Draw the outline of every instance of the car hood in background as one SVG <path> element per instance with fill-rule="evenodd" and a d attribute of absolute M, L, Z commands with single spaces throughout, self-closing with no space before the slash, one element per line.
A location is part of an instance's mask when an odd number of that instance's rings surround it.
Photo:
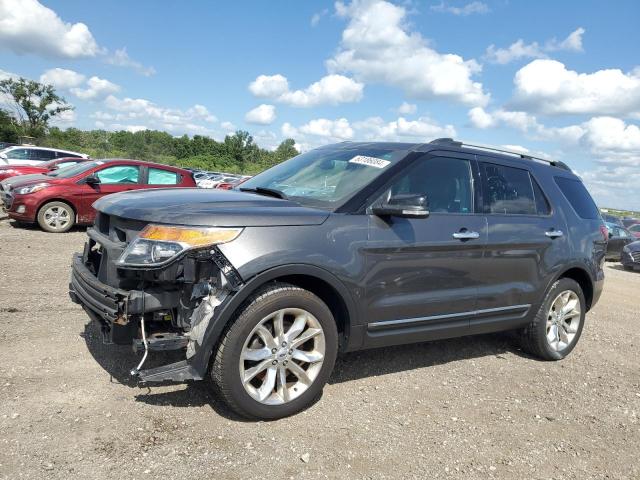
<path fill-rule="evenodd" d="M 624 248 L 630 250 L 628 251 L 635 252 L 640 251 L 640 241 L 635 241 L 626 245 Z"/>
<path fill-rule="evenodd" d="M 154 223 L 201 226 L 276 226 L 319 225 L 325 221 L 329 213 L 323 210 L 304 207 L 291 201 L 246 192 L 187 188 L 160 189 L 129 191 L 103 197 L 93 204 L 97 211 L 123 218 Z"/>
<path fill-rule="evenodd" d="M 8 185 L 14 188 L 18 185 L 35 183 L 46 182 L 52 182 L 57 177 L 53 177 L 41 174 L 29 174 L 25 175 L 19 175 L 8 178 L 2 181 L 3 185 Z"/>

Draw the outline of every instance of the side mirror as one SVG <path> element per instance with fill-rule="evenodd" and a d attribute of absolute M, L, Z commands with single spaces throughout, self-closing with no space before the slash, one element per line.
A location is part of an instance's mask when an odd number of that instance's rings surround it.
<path fill-rule="evenodd" d="M 95 185 L 100 183 L 100 180 L 98 176 L 94 174 L 91 174 L 85 178 L 85 183 L 89 185 Z"/>
<path fill-rule="evenodd" d="M 372 208 L 372 214 L 382 217 L 389 216 L 412 218 L 426 218 L 429 214 L 426 196 L 422 194 L 400 194 L 391 196 L 387 200 L 380 203 Z"/>

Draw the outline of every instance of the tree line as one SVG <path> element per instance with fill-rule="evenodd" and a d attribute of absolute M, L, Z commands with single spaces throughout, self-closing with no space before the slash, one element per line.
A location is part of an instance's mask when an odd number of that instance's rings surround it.
<path fill-rule="evenodd" d="M 0 141 L 16 143 L 23 136 L 33 137 L 36 145 L 76 151 L 89 154 L 92 158 L 127 158 L 152 161 L 179 166 L 236 173 L 254 174 L 294 156 L 298 153 L 295 148 L 293 139 L 286 139 L 273 151 L 259 147 L 247 131 L 238 131 L 231 135 L 227 135 L 223 141 L 217 141 L 209 137 L 200 135 L 175 137 L 166 132 L 154 130 L 143 130 L 139 132 L 95 130 L 86 131 L 75 128 L 62 129 L 48 125 L 52 119 L 73 108 L 65 99 L 57 94 L 52 86 L 21 78 L 16 80 L 11 78 L 0 81 L 0 92 L 9 108 L 0 108 Z"/>

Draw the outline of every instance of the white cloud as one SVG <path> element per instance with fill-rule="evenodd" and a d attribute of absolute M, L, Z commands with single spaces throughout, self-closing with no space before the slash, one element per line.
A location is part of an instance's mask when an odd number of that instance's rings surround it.
<path fill-rule="evenodd" d="M 217 121 L 216 117 L 210 113 L 206 107 L 197 104 L 185 110 L 162 107 L 148 100 L 139 98 L 119 98 L 113 95 L 108 95 L 104 101 L 104 106 L 115 113 L 99 111 L 92 115 L 99 120 L 118 121 L 115 128 L 130 125 L 138 126 L 144 125 L 148 128 L 160 129 L 179 134 L 183 133 L 212 135 L 216 133 L 208 125 Z"/>
<path fill-rule="evenodd" d="M 417 110 L 417 105 L 406 102 L 403 102 L 396 110 L 398 114 L 405 115 L 410 115 L 415 114 Z"/>
<path fill-rule="evenodd" d="M 298 129 L 304 134 L 317 136 L 340 140 L 347 140 L 353 138 L 353 130 L 346 118 L 342 118 L 335 120 L 321 118 L 312 120 Z"/>
<path fill-rule="evenodd" d="M 362 97 L 362 93 L 364 85 L 349 78 L 341 75 L 328 75 L 313 83 L 303 90 L 290 90 L 287 78 L 279 74 L 270 76 L 264 75 L 259 76 L 249 85 L 249 89 L 256 97 L 268 98 L 274 101 L 297 107 L 311 107 L 323 104 L 330 104 L 334 105 L 359 101 Z"/>
<path fill-rule="evenodd" d="M 591 149 L 593 153 L 611 156 L 619 155 L 628 156 L 638 166 L 640 166 L 640 127 L 633 124 L 627 124 L 621 119 L 610 117 L 595 117 L 582 124 L 584 131 L 582 139 Z"/>
<path fill-rule="evenodd" d="M 313 27 L 317 26 L 321 19 L 328 13 L 328 9 L 323 9 L 322 11 L 315 13 L 312 17 L 310 22 L 312 27 Z"/>
<path fill-rule="evenodd" d="M 67 90 L 77 87 L 83 83 L 85 79 L 85 76 L 72 70 L 57 68 L 56 68 L 45 71 L 40 77 L 40 82 L 51 85 L 56 89 Z"/>
<path fill-rule="evenodd" d="M 489 112 L 480 107 L 476 107 L 467 112 L 472 126 L 482 129 L 486 129 L 500 125 L 505 125 L 526 132 L 530 129 L 534 128 L 538 125 L 535 117 L 523 111 L 510 111 L 499 109 Z"/>
<path fill-rule="evenodd" d="M 347 140 L 380 141 L 416 141 L 425 142 L 437 137 L 452 137 L 456 135 L 454 127 L 450 125 L 441 126 L 430 118 L 422 117 L 416 120 L 408 120 L 402 117 L 392 121 L 386 121 L 380 117 L 372 117 L 352 123 L 345 118 L 340 118 L 333 120 L 324 118 L 314 119 L 303 125 L 297 127 L 287 123 L 283 124 L 281 130 L 283 137 L 296 139 L 296 148 L 300 151 L 305 151 L 323 144 L 339 142 Z"/>
<path fill-rule="evenodd" d="M 482 83 L 472 81 L 472 76 L 482 71 L 480 65 L 474 60 L 464 60 L 461 56 L 453 54 L 442 54 L 430 47 L 428 41 L 422 37 L 420 33 L 410 30 L 406 24 L 406 8 L 381 0 L 356 0 L 349 5 L 339 2 L 335 3 L 337 15 L 348 19 L 349 23 L 343 32 L 340 47 L 335 56 L 327 61 L 327 66 L 330 72 L 351 72 L 358 81 L 389 85 L 402 88 L 407 96 L 413 98 L 443 98 L 474 106 L 478 105 L 483 106 L 489 101 L 489 95 L 483 91 Z"/>
<path fill-rule="evenodd" d="M 56 126 L 63 127 L 68 127 L 76 121 L 76 112 L 73 110 L 67 110 L 57 115 L 51 120 L 51 124 Z"/>
<path fill-rule="evenodd" d="M 75 87 L 70 89 L 71 93 L 72 93 L 79 98 L 85 100 L 96 100 L 104 98 L 111 94 L 118 92 L 121 88 L 119 86 L 105 79 L 102 79 L 96 76 L 92 76 L 86 83 L 86 88 Z"/>
<path fill-rule="evenodd" d="M 514 77 L 515 91 L 513 103 L 518 108 L 552 115 L 557 114 L 588 114 L 601 115 L 640 116 L 640 66 L 626 74 L 619 69 L 600 70 L 593 73 L 580 73 L 568 69 L 560 61 L 539 59 L 533 61 L 519 70 Z"/>
<path fill-rule="evenodd" d="M 456 131 L 452 125 L 441 126 L 429 118 L 423 117 L 416 120 L 407 120 L 401 117 L 394 121 L 386 122 L 380 117 L 373 117 L 354 123 L 358 138 L 375 141 L 402 141 L 413 140 L 426 142 L 434 138 L 441 137 L 452 137 L 456 136 Z"/>
<path fill-rule="evenodd" d="M 439 4 L 431 6 L 431 10 L 438 12 L 445 13 L 450 13 L 455 15 L 466 16 L 473 14 L 485 14 L 490 11 L 489 7 L 485 3 L 478 1 L 473 1 L 461 7 L 452 6 L 443 1 Z"/>
<path fill-rule="evenodd" d="M 112 65 L 122 67 L 131 68 L 137 72 L 144 76 L 153 76 L 156 72 L 155 68 L 151 66 L 145 66 L 141 64 L 141 63 L 130 58 L 125 47 L 121 49 L 116 49 L 113 55 L 109 56 L 106 60 L 106 62 Z"/>
<path fill-rule="evenodd" d="M 237 129 L 236 125 L 229 121 L 225 121 L 220 124 L 220 125 L 223 130 L 230 132 L 236 131 Z"/>
<path fill-rule="evenodd" d="M 580 27 L 576 29 L 576 30 L 569 34 L 569 36 L 562 41 L 558 42 L 554 39 L 550 41 L 547 45 L 547 50 L 552 51 L 563 50 L 570 51 L 583 52 L 582 38 L 583 34 L 587 31 L 584 28 Z"/>
<path fill-rule="evenodd" d="M 1 0 L 0 5 L 0 48 L 19 54 L 34 54 L 47 57 L 70 58 L 93 57 L 103 52 L 96 42 L 88 27 L 83 23 L 66 23 L 52 10 L 42 5 L 36 0 Z"/>
<path fill-rule="evenodd" d="M 555 39 L 549 40 L 546 44 L 542 46 L 535 42 L 527 44 L 521 38 L 506 48 L 496 48 L 493 44 L 488 47 L 486 51 L 485 58 L 492 63 L 502 64 L 506 64 L 519 59 L 526 58 L 546 58 L 548 52 L 561 51 L 572 51 L 579 52 L 583 51 L 582 42 L 582 36 L 585 32 L 584 28 L 580 27 L 574 31 L 565 39 L 559 42 Z"/>
<path fill-rule="evenodd" d="M 623 165 L 601 165 L 594 169 L 579 173 L 596 202 L 601 207 L 606 207 L 627 209 L 640 210 L 640 198 L 637 194 L 637 187 L 640 182 L 640 168 Z"/>
<path fill-rule="evenodd" d="M 268 125 L 274 122 L 276 118 L 275 106 L 266 104 L 262 104 L 257 107 L 253 109 L 246 113 L 245 117 L 245 121 L 249 123 L 263 125 Z"/>
<path fill-rule="evenodd" d="M 249 85 L 249 89 L 252 94 L 257 97 L 268 98 L 276 98 L 285 93 L 289 90 L 289 87 L 287 78 L 279 74 L 274 75 L 260 75 Z"/>

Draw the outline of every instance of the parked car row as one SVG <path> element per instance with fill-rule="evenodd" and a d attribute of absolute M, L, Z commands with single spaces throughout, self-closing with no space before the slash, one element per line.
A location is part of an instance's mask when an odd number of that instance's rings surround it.
<path fill-rule="evenodd" d="M 626 270 L 640 270 L 640 224 L 636 223 L 627 228 L 621 225 L 617 222 L 613 223 L 608 221 L 604 223 L 608 232 L 608 240 L 606 254 L 606 259 L 610 261 L 620 261 Z"/>
<path fill-rule="evenodd" d="M 249 179 L 252 177 L 221 172 L 194 171 L 193 175 L 198 188 L 208 188 L 210 189 L 215 188 L 229 190 Z"/>
<path fill-rule="evenodd" d="M 51 170 L 46 169 L 50 164 L 41 164 L 45 171 L 28 175 L 13 176 L 0 182 L 0 198 L 9 217 L 14 220 L 25 223 L 37 223 L 45 231 L 57 233 L 65 232 L 77 224 L 92 224 L 95 218 L 94 202 L 105 195 L 126 191 L 153 188 L 196 187 L 191 172 L 180 168 L 143 161 L 118 159 L 98 160 L 80 159 L 73 165 L 67 165 L 63 168 Z M 69 163 L 61 159 L 59 164 Z"/>

